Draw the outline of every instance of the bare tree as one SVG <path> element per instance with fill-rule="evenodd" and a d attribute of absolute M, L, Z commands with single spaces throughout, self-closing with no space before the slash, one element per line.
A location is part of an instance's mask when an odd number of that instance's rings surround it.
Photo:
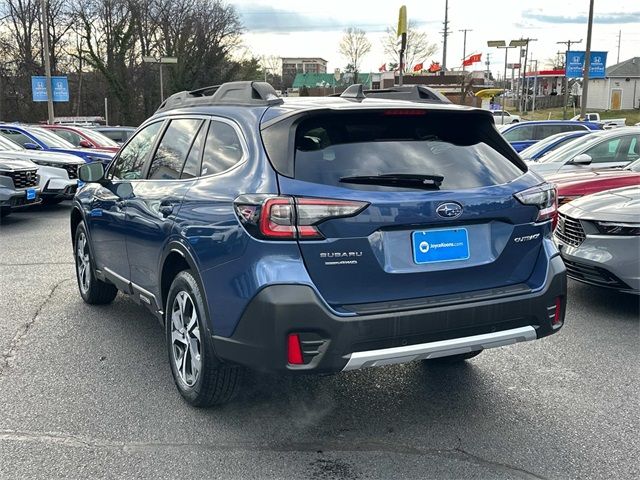
<path fill-rule="evenodd" d="M 417 30 L 414 23 L 410 22 L 407 29 L 407 43 L 405 51 L 405 71 L 407 66 L 411 67 L 418 63 L 423 62 L 436 53 L 438 49 L 437 45 L 429 41 L 426 33 L 421 31 Z M 398 62 L 400 45 L 396 27 L 391 27 L 387 28 L 387 34 L 382 40 L 382 44 L 385 54 L 392 58 L 394 62 Z"/>
<path fill-rule="evenodd" d="M 354 83 L 357 83 L 357 79 L 361 61 L 363 57 L 369 53 L 371 49 L 371 45 L 366 36 L 366 32 L 358 28 L 350 27 L 345 30 L 339 45 L 339 53 L 347 60 L 347 64 L 350 65 L 353 70 L 354 76 Z"/>

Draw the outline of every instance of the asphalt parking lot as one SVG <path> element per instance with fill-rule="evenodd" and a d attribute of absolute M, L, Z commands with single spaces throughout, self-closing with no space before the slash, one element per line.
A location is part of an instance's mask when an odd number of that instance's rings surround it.
<path fill-rule="evenodd" d="M 294 378 L 247 374 L 243 391 L 233 404 L 208 410 L 197 410 L 184 403 L 173 385 L 159 324 L 146 310 L 120 294 L 110 307 L 85 306 L 77 292 L 68 227 L 68 205 L 64 205 L 11 214 L 0 228 L 0 478 L 308 478 L 313 479 L 420 478 L 608 478 L 640 478 L 640 381 L 638 298 L 570 282 L 567 324 L 559 334 L 540 341 L 488 351 L 461 366 L 443 367 L 409 364 L 324 377 Z"/>

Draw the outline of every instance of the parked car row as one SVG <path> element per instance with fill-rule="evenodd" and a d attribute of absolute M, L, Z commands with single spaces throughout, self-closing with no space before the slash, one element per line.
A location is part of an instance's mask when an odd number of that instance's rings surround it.
<path fill-rule="evenodd" d="M 622 127 L 609 130 L 590 129 L 565 131 L 542 137 L 546 134 L 568 125 L 558 122 L 537 122 L 530 131 L 541 137 L 519 153 L 529 168 L 556 186 L 559 209 L 557 226 L 554 230 L 554 240 L 565 263 L 569 277 L 581 282 L 636 294 L 640 292 L 640 127 Z M 524 136 L 509 135 L 514 127 L 501 130 L 506 139 L 512 138 L 512 146 L 517 147 Z"/>
<path fill-rule="evenodd" d="M 79 127 L 39 126 L 15 124 L 0 124 L 0 210 L 3 217 L 7 215 L 13 210 L 41 203 L 54 204 L 73 197 L 81 183 L 78 179 L 78 168 L 85 163 L 98 162 L 108 164 L 119 148 L 116 143 L 97 132 Z M 77 142 L 71 143 L 64 139 L 64 135 Z M 69 134 L 85 136 L 79 139 Z"/>

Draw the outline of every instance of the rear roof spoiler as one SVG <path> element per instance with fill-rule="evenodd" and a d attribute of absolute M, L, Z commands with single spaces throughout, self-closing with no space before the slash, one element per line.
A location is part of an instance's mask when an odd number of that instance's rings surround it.
<path fill-rule="evenodd" d="M 372 89 L 364 90 L 363 84 L 355 84 L 350 86 L 339 96 L 346 99 L 360 101 L 366 98 L 379 98 L 395 100 L 406 100 L 420 103 L 451 104 L 452 102 L 439 92 L 423 85 L 396 86 L 383 89 Z"/>

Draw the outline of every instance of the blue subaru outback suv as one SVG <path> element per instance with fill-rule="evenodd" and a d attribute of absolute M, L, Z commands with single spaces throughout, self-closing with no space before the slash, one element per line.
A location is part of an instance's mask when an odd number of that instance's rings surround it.
<path fill-rule="evenodd" d="M 566 280 L 564 265 L 550 237 L 556 213 L 556 190 L 528 169 L 495 128 L 489 112 L 437 102 L 408 102 L 366 93 L 356 84 L 338 97 L 280 99 L 269 84 L 257 82 L 237 82 L 173 95 L 135 133 L 104 172 L 101 163 L 82 165 L 80 175 L 87 184 L 76 196 L 70 217 L 79 292 L 87 304 L 109 304 L 120 290 L 150 309 L 164 325 L 170 366 L 178 391 L 194 406 L 207 406 L 229 400 L 237 389 L 242 368 L 299 373 L 330 373 L 416 360 L 451 361 L 468 359 L 486 349 L 544 337 L 559 330 L 565 316 Z"/>

